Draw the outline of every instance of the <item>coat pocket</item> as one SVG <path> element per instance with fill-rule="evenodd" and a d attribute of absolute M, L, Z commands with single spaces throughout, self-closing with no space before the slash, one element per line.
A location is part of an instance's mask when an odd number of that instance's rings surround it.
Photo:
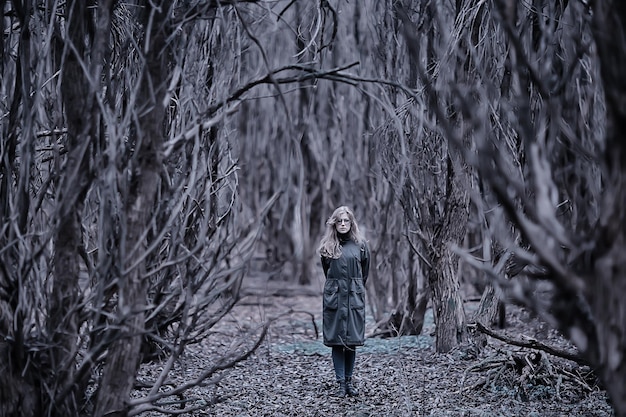
<path fill-rule="evenodd" d="M 325 285 L 323 297 L 323 305 L 324 309 L 334 310 L 338 310 L 338 302 L 339 294 L 338 296 L 339 287 L 338 283 L 335 279 L 331 281 L 327 281 Z"/>
<path fill-rule="evenodd" d="M 365 293 L 362 287 L 360 286 L 351 291 L 351 294 L 350 305 L 352 309 L 364 309 L 365 305 Z"/>

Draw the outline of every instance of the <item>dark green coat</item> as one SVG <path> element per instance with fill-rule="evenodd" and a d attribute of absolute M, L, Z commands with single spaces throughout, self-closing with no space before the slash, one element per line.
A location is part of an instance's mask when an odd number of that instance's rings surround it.
<path fill-rule="evenodd" d="M 337 259 L 322 257 L 322 265 L 326 278 L 323 297 L 323 332 L 324 344 L 328 346 L 359 346 L 364 344 L 365 318 L 365 284 L 367 280 L 369 268 L 369 251 L 366 243 L 358 244 L 351 240 L 341 241 L 342 249 L 342 256 Z"/>

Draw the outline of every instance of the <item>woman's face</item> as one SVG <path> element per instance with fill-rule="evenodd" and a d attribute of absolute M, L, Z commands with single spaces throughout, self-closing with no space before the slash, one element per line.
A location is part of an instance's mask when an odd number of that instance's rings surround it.
<path fill-rule="evenodd" d="M 337 220 L 335 224 L 336 229 L 338 233 L 344 234 L 349 232 L 351 228 L 351 221 L 347 213 L 341 213 L 337 218 Z"/>

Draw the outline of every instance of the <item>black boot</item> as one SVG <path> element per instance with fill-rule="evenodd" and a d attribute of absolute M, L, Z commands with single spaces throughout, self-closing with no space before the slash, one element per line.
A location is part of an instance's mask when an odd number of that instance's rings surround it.
<path fill-rule="evenodd" d="M 354 386 L 352 383 L 352 378 L 350 377 L 348 378 L 346 378 L 345 387 L 347 395 L 350 396 L 354 397 L 359 395 L 358 391 Z"/>
<path fill-rule="evenodd" d="M 337 389 L 335 393 L 335 396 L 342 398 L 346 396 L 347 393 L 346 384 L 345 380 L 339 380 L 337 381 L 338 385 Z"/>

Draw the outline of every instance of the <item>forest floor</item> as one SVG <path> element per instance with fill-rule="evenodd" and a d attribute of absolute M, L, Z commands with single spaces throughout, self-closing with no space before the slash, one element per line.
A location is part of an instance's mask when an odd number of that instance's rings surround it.
<path fill-rule="evenodd" d="M 195 403 L 199 408 L 187 416 L 251 417 L 256 416 L 447 416 L 451 417 L 506 416 L 613 416 L 605 392 L 598 387 L 589 371 L 573 362 L 535 350 L 513 346 L 491 337 L 487 337 L 487 346 L 479 352 L 467 346 L 446 354 L 437 354 L 434 349 L 432 314 L 428 314 L 422 335 L 390 338 L 368 338 L 364 346 L 358 349 L 355 377 L 360 396 L 340 398 L 334 396 L 335 384 L 329 349 L 322 344 L 321 333 L 321 296 L 312 291 L 301 293 L 277 290 L 261 295 L 249 289 L 243 300 L 218 325 L 215 333 L 200 345 L 194 346 L 178 364 L 171 382 L 177 384 L 215 365 L 217 359 L 226 353 L 240 351 L 255 342 L 263 323 L 271 322 L 267 335 L 257 350 L 247 359 L 228 369 L 216 373 L 209 384 L 186 391 L 187 406 Z M 522 308 L 509 306 L 507 310 L 507 328 L 497 331 L 504 336 L 520 340 L 532 338 L 559 349 L 575 352 L 574 348 L 560 335 Z M 153 379 L 162 364 L 152 363 L 143 367 L 143 378 Z M 376 323 L 369 322 L 367 331 L 372 332 Z M 468 309 L 476 307 L 468 303 Z"/>

